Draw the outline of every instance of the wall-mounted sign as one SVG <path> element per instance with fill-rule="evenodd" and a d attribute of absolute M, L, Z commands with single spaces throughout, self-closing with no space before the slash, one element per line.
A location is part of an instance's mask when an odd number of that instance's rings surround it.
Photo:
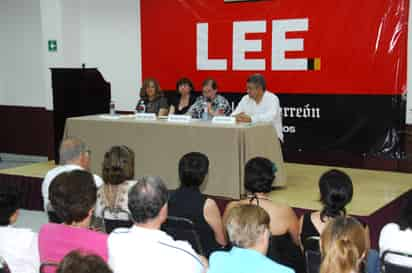
<path fill-rule="evenodd" d="M 48 40 L 48 51 L 51 52 L 57 52 L 57 41 L 55 40 Z"/>

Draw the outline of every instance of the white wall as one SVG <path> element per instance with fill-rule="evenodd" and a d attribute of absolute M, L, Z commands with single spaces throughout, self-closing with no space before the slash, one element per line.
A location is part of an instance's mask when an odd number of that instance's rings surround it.
<path fill-rule="evenodd" d="M 0 5 L 0 105 L 7 105 L 28 106 L 41 107 L 45 105 L 45 84 L 41 68 L 43 65 L 43 57 L 41 53 L 42 42 L 41 29 L 40 2 L 32 0 L 1 0 Z"/>
<path fill-rule="evenodd" d="M 41 12 L 42 40 L 41 54 L 43 54 L 44 61 L 41 69 L 45 86 L 43 93 L 45 98 L 45 102 L 44 106 L 48 109 L 53 109 L 52 91 L 50 67 L 61 67 L 65 66 L 64 55 L 63 30 L 62 26 L 63 24 L 62 15 L 63 11 L 62 2 L 53 0 L 40 0 Z M 48 40 L 57 40 L 57 52 L 48 52 L 48 48 L 47 46 Z"/>
<path fill-rule="evenodd" d="M 104 0 L 0 0 L 0 105 L 11 105 L 45 107 L 52 110 L 52 96 L 50 67 L 80 67 L 83 62 L 88 67 L 95 67 L 99 69 L 106 81 L 111 83 L 112 98 L 116 101 L 118 110 L 132 110 L 137 100 L 137 91 L 141 82 L 140 23 L 140 0 L 124 0 L 120 1 Z M 58 52 L 48 52 L 47 40 L 57 40 Z"/>
<path fill-rule="evenodd" d="M 140 1 L 134 0 L 113 1 L 111 0 L 89 0 L 87 1 L 82 1 L 81 41 L 81 60 L 85 63 L 87 67 L 98 67 L 100 71 L 107 81 L 111 82 L 112 98 L 116 104 L 116 108 L 122 110 L 133 110 L 137 102 L 139 86 L 141 82 L 140 17 Z"/>

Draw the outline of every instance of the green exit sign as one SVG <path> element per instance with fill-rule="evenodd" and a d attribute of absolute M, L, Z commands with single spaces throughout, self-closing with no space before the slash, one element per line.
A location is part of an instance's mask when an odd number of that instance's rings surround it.
<path fill-rule="evenodd" d="M 51 52 L 56 52 L 57 50 L 57 41 L 55 40 L 48 40 L 48 51 Z"/>

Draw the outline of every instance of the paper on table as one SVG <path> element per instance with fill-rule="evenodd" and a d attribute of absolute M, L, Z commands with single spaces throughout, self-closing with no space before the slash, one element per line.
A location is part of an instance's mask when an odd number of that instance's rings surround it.
<path fill-rule="evenodd" d="M 106 119 L 115 120 L 120 119 L 120 116 L 118 115 L 111 115 L 107 114 L 103 114 L 98 117 Z"/>

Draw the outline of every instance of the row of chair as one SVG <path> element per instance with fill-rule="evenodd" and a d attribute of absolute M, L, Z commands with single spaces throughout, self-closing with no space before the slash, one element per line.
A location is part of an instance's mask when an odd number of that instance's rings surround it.
<path fill-rule="evenodd" d="M 193 222 L 185 218 L 169 216 L 165 224 L 162 228 L 163 230 L 177 239 L 189 241 L 198 253 L 202 254 L 203 252 L 199 237 L 195 229 Z M 381 273 L 412 273 L 412 268 L 396 264 L 391 263 L 385 260 L 387 255 L 397 255 L 405 257 L 412 258 L 411 254 L 404 253 L 388 250 L 386 250 L 382 255 L 380 259 L 381 261 Z M 321 255 L 318 251 L 308 250 L 305 252 L 306 268 L 306 273 L 319 273 L 321 261 Z M 6 261 L 0 256 L 0 273 L 11 273 Z M 54 262 L 43 262 L 40 267 L 40 273 L 45 273 L 45 269 L 49 267 L 57 268 L 58 264 Z M 316 240 L 316 238 L 312 238 L 310 239 Z"/>
<path fill-rule="evenodd" d="M 192 246 L 199 254 L 204 255 L 203 248 L 197 231 L 194 223 L 188 218 L 172 216 L 168 216 L 166 222 L 162 225 L 161 229 L 174 238 L 180 240 L 188 241 Z M 107 207 L 103 209 L 101 223 L 95 223 L 95 225 L 102 227 L 106 233 L 111 233 L 114 229 L 122 227 L 130 227 L 133 225 L 132 218 L 128 211 L 122 209 L 116 208 L 114 209 Z M 105 216 L 109 214 L 115 215 L 117 219 L 110 219 Z M 120 220 L 126 218 L 129 220 Z M 120 217 L 125 215 L 128 217 Z"/>
<path fill-rule="evenodd" d="M 194 223 L 189 219 L 181 217 L 169 216 L 166 221 L 162 226 L 161 229 L 177 240 L 181 240 L 188 241 L 197 252 L 202 255 L 204 254 L 203 248 L 197 231 Z M 122 227 L 131 227 L 133 224 L 132 217 L 128 211 L 121 209 L 107 207 L 103 209 L 103 215 L 102 219 L 94 219 L 92 225 L 100 229 L 104 232 L 109 233 L 113 231 L 114 229 Z M 402 253 L 388 250 L 383 253 L 381 257 L 381 273 L 412 273 L 412 268 L 394 264 L 387 262 L 385 258 L 388 254 L 404 256 L 412 258 L 411 254 Z M 321 261 L 321 255 L 319 251 L 307 250 L 304 253 L 306 265 L 306 273 L 319 273 Z M 307 241 L 313 241 L 318 244 L 319 242 L 319 237 L 308 237 Z M 44 263 L 41 267 L 55 266 L 55 263 Z M 112 219 L 105 216 L 109 214 L 116 217 Z M 129 220 L 121 220 L 125 218 Z"/>

